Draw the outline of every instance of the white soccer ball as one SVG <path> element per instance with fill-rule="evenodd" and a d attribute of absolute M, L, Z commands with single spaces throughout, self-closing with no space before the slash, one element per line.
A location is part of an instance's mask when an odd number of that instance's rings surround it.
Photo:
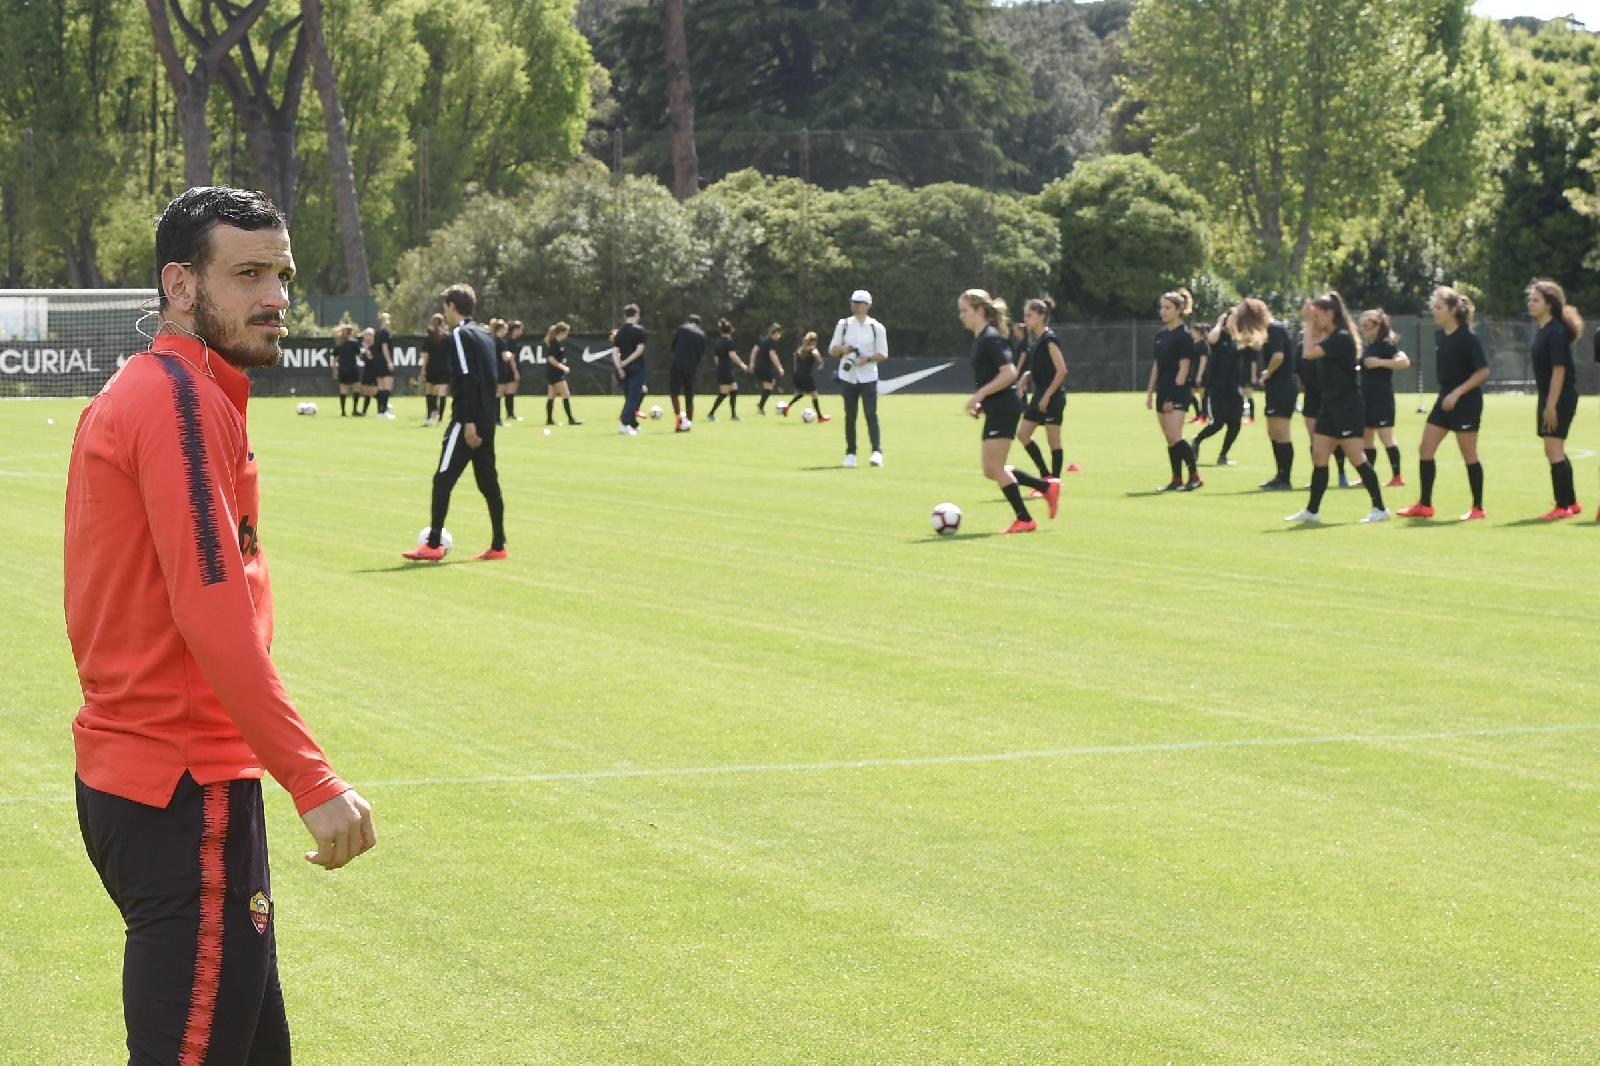
<path fill-rule="evenodd" d="M 648 414 L 651 419 L 660 419 L 663 414 L 662 408 L 658 405 L 652 405 L 649 409 Z"/>
<path fill-rule="evenodd" d="M 297 404 L 296 410 L 298 415 L 307 416 L 318 414 L 318 408 L 316 403 L 311 401 L 304 401 Z"/>
<path fill-rule="evenodd" d="M 686 416 L 681 416 L 678 420 L 678 428 L 682 431 L 688 431 L 692 429 L 692 421 Z"/>
<path fill-rule="evenodd" d="M 933 530 L 941 536 L 947 536 L 955 534 L 960 527 L 962 516 L 960 508 L 952 503 L 946 502 L 938 504 L 932 511 L 930 520 Z"/>
<path fill-rule="evenodd" d="M 805 408 L 802 412 L 802 420 L 806 423 L 814 423 L 817 419 L 817 413 L 811 408 Z"/>
<path fill-rule="evenodd" d="M 440 546 L 447 555 L 453 546 L 453 538 L 447 528 L 441 529 Z M 427 543 L 432 527 L 424 527 L 418 534 L 417 543 L 419 547 Z"/>

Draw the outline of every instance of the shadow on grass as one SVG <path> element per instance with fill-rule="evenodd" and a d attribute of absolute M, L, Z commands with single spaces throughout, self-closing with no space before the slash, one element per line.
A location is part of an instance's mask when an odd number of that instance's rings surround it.
<path fill-rule="evenodd" d="M 414 571 L 419 572 L 451 566 L 460 565 L 473 560 L 467 559 L 432 562 L 422 562 L 404 561 L 390 566 L 365 568 L 350 571 L 354 574 L 382 574 Z"/>
<path fill-rule="evenodd" d="M 989 538 L 1002 535 L 999 531 L 985 532 L 961 532 L 951 535 L 941 535 L 921 536 L 909 539 L 907 543 L 914 544 L 947 543 Z"/>

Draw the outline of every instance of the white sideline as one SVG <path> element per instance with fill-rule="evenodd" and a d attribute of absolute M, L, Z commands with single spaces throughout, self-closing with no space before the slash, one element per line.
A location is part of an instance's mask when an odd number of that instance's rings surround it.
<path fill-rule="evenodd" d="M 362 790 L 392 788 L 599 781 L 621 779 L 808 772 L 882 768 L 906 768 L 1078 758 L 1100 755 L 1136 755 L 1253 748 L 1275 748 L 1343 744 L 1405 744 L 1479 738 L 1600 732 L 1600 722 L 1580 722 L 1537 726 L 1520 726 L 1399 734 L 1344 734 L 1177 741 L 1127 745 L 1097 745 L 1021 751 L 903 757 L 871 758 L 804 763 L 733 764 L 686 767 L 666 767 L 496 775 L 445 776 L 365 780 L 354 783 Z M 75 802 L 71 793 L 53 795 L 0 797 L 0 806 Z"/>
<path fill-rule="evenodd" d="M 1268 748 L 1342 744 L 1418 743 L 1432 741 L 1600 731 L 1600 722 L 1536 725 L 1406 734 L 1349 734 L 1178 741 L 1128 745 L 1101 745 L 1003 752 L 857 759 L 804 763 L 735 764 L 689 767 L 668 767 L 498 775 L 381 779 L 359 783 L 362 788 L 387 788 L 459 785 L 510 784 L 747 774 L 788 773 L 880 768 L 902 768 L 1074 758 L 1099 755 L 1131 755 L 1252 748 Z"/>

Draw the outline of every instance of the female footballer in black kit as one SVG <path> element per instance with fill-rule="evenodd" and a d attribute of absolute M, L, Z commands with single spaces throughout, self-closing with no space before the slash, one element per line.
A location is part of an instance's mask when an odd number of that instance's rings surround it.
<path fill-rule="evenodd" d="M 450 375 L 449 359 L 453 356 L 453 345 L 444 328 L 444 317 L 436 313 L 432 317 L 427 331 L 420 346 L 420 366 L 419 371 L 424 387 L 426 410 L 424 426 L 443 420 L 445 409 L 444 399 L 448 396 Z"/>
<path fill-rule="evenodd" d="M 1193 307 L 1193 299 L 1186 288 L 1163 294 L 1159 302 L 1159 312 L 1164 328 L 1155 336 L 1154 359 L 1147 388 L 1146 407 L 1157 412 L 1160 427 L 1167 445 L 1172 480 L 1158 491 L 1191 491 L 1204 485 L 1197 472 L 1193 448 L 1181 436 L 1192 393 L 1187 384 L 1194 359 L 1194 343 L 1185 319 Z M 1188 482 L 1182 480 L 1182 469 L 1186 463 L 1189 473 Z"/>
<path fill-rule="evenodd" d="M 1259 486 L 1264 491 L 1291 491 L 1294 454 L 1291 425 L 1298 393 L 1294 370 L 1293 345 L 1285 324 L 1272 318 L 1265 304 L 1257 298 L 1247 298 L 1237 306 L 1235 321 L 1241 337 L 1262 338 L 1259 346 L 1261 369 L 1259 382 L 1265 395 L 1264 404 L 1267 431 L 1274 455 L 1276 471 L 1274 477 Z"/>
<path fill-rule="evenodd" d="M 1436 475 L 1435 452 L 1447 433 L 1454 433 L 1466 467 L 1473 500 L 1472 507 L 1460 517 L 1463 522 L 1486 518 L 1483 508 L 1483 474 L 1476 447 L 1484 404 L 1481 386 L 1490 377 L 1484 345 L 1471 329 L 1474 311 L 1472 300 L 1451 287 L 1435 288 L 1429 307 L 1439 328 L 1435 333 L 1436 361 L 1439 395 L 1427 419 L 1419 450 L 1420 500 L 1396 514 L 1410 518 L 1433 518 L 1432 492 Z"/>
<path fill-rule="evenodd" d="M 1044 492 L 1051 519 L 1057 515 L 1060 495 L 1060 479 L 1041 480 L 1006 466 L 1006 460 L 1022 411 L 1022 403 L 1014 388 L 1017 372 L 1007 334 L 1008 327 L 988 293 L 980 289 L 968 289 L 958 299 L 958 317 L 975 336 L 970 354 L 976 391 L 967 399 L 966 412 L 974 418 L 983 417 L 982 460 L 983 474 L 996 482 L 1013 508 L 1016 520 L 1003 532 L 1007 534 L 1035 531 L 1037 527 L 1022 498 L 1020 484 Z"/>
<path fill-rule="evenodd" d="M 1198 466 L 1200 445 L 1211 436 L 1226 430 L 1216 466 L 1235 465 L 1229 454 L 1241 429 L 1244 405 L 1240 389 L 1240 361 L 1239 346 L 1233 332 L 1236 310 L 1231 308 L 1218 318 L 1216 325 L 1207 333 L 1208 352 L 1202 373 L 1209 410 L 1209 423 L 1191 442 Z"/>
<path fill-rule="evenodd" d="M 1392 372 L 1410 367 L 1409 356 L 1397 348 L 1397 339 L 1386 311 L 1371 308 L 1360 315 L 1359 325 L 1364 345 L 1362 357 L 1362 391 L 1365 407 L 1364 453 L 1370 465 L 1376 463 L 1375 435 L 1383 443 L 1393 475 L 1385 487 L 1404 486 L 1399 447 L 1395 444 L 1393 428 L 1397 417 Z"/>
<path fill-rule="evenodd" d="M 379 382 L 384 366 L 375 345 L 376 331 L 371 327 L 366 327 L 360 335 L 360 348 L 358 357 L 361 367 L 361 408 L 355 412 L 358 416 L 365 416 L 378 392 Z"/>
<path fill-rule="evenodd" d="M 1023 316 L 1031 348 L 1025 345 L 1024 363 L 1032 393 L 1023 411 L 1017 438 L 1037 467 L 1041 478 L 1060 478 L 1063 462 L 1062 430 L 1066 400 L 1065 386 L 1068 370 L 1059 340 L 1049 323 L 1056 303 L 1049 296 L 1026 300 Z M 1044 425 L 1051 452 L 1050 465 L 1046 465 L 1042 451 L 1032 438 L 1039 425 Z"/>
<path fill-rule="evenodd" d="M 821 412 L 815 374 L 823 368 L 824 358 L 818 347 L 816 332 L 809 331 L 804 334 L 800 347 L 794 353 L 794 376 L 796 392 L 792 400 L 781 407 L 780 414 L 787 416 L 793 406 L 805 396 L 810 396 L 819 424 L 829 421 L 829 417 Z"/>
<path fill-rule="evenodd" d="M 1557 521 L 1581 514 L 1582 509 L 1576 497 L 1573 468 L 1565 453 L 1565 441 L 1576 413 L 1578 402 L 1572 346 L 1582 337 L 1583 323 L 1580 313 L 1566 301 L 1565 292 L 1556 282 L 1546 279 L 1535 279 L 1526 290 L 1526 307 L 1539 327 L 1532 346 L 1532 363 L 1537 387 L 1536 430 L 1543 443 L 1547 460 L 1550 464 L 1555 507 L 1540 518 L 1544 521 Z"/>
<path fill-rule="evenodd" d="M 1378 479 L 1361 447 L 1366 411 L 1360 387 L 1355 325 L 1339 293 L 1331 291 L 1306 302 L 1303 311 L 1305 346 L 1302 356 L 1303 380 L 1316 376 L 1320 398 L 1312 448 L 1314 467 L 1307 506 L 1285 521 L 1319 524 L 1322 499 L 1329 483 L 1328 459 L 1336 448 L 1348 457 L 1369 495 L 1373 507 L 1362 523 L 1385 522 L 1391 517 L 1384 504 Z"/>
<path fill-rule="evenodd" d="M 782 337 L 782 326 L 774 322 L 769 328 L 765 338 L 758 340 L 752 348 L 749 358 L 751 370 L 760 386 L 760 395 L 758 401 L 758 412 L 764 416 L 766 403 L 775 389 L 777 380 L 783 375 L 782 362 L 778 343 Z"/>
<path fill-rule="evenodd" d="M 1189 374 L 1190 402 L 1194 413 L 1193 417 L 1188 419 L 1189 424 L 1205 424 L 1210 420 L 1209 407 L 1209 392 L 1202 397 L 1198 391 L 1204 388 L 1207 377 L 1206 371 L 1210 348 L 1207 338 L 1209 332 L 1205 324 L 1191 321 L 1188 326 L 1195 348 Z"/>
<path fill-rule="evenodd" d="M 725 400 L 729 403 L 731 421 L 739 421 L 737 410 L 737 394 L 738 388 L 735 376 L 735 365 L 740 371 L 749 372 L 750 368 L 739 357 L 732 339 L 733 326 L 725 317 L 718 320 L 718 337 L 713 346 L 716 378 L 719 394 L 707 416 L 707 421 L 716 422 L 716 412 Z"/>
<path fill-rule="evenodd" d="M 555 425 L 553 417 L 554 405 L 557 398 L 561 399 L 569 427 L 584 424 L 574 416 L 570 401 L 570 386 L 567 380 L 570 370 L 565 351 L 565 342 L 570 333 L 570 325 L 564 321 L 559 321 L 548 327 L 545 339 L 545 371 L 547 387 L 546 426 Z"/>
<path fill-rule="evenodd" d="M 1300 409 L 1308 436 L 1308 441 L 1313 447 L 1322 403 L 1321 376 L 1319 368 L 1306 360 L 1303 354 L 1296 362 L 1295 373 L 1301 388 Z M 1340 488 L 1348 487 L 1344 450 L 1334 452 L 1339 470 L 1338 483 Z"/>
<path fill-rule="evenodd" d="M 515 412 L 515 399 L 520 387 L 520 354 L 524 324 L 519 320 L 513 320 L 508 324 L 504 347 L 501 353 L 501 361 L 500 375 L 510 370 L 511 380 L 505 382 L 504 404 L 506 421 L 523 421 Z"/>
<path fill-rule="evenodd" d="M 346 416 L 347 398 L 353 410 L 351 414 L 360 415 L 359 398 L 356 393 L 361 377 L 360 344 L 353 337 L 354 327 L 346 322 L 335 328 L 336 343 L 333 352 L 333 375 L 336 379 L 342 417 Z"/>

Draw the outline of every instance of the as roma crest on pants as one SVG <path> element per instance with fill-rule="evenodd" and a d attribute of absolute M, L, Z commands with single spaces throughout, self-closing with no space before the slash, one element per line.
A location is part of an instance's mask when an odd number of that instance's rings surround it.
<path fill-rule="evenodd" d="M 251 897 L 249 904 L 252 921 L 258 933 L 264 935 L 269 926 L 271 917 L 271 901 L 263 892 L 258 891 Z"/>

